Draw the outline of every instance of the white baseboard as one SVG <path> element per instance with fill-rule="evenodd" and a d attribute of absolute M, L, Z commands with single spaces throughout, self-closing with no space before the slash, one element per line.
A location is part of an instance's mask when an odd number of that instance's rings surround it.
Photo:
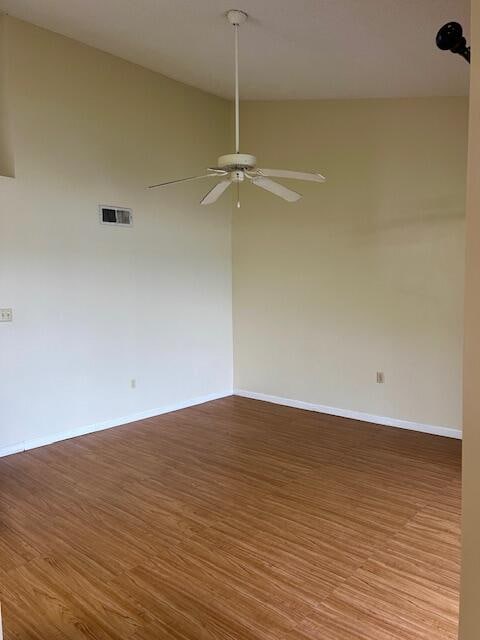
<path fill-rule="evenodd" d="M 24 442 L 20 442 L 15 444 L 0 448 L 0 457 L 8 456 L 25 450 Z"/>
<path fill-rule="evenodd" d="M 198 397 L 177 403 L 130 415 L 61 432 L 38 438 L 27 440 L 0 448 L 0 457 L 6 456 L 87 434 L 119 426 L 197 405 L 232 395 L 231 389 L 220 392 Z M 286 406 L 378 424 L 458 439 L 462 438 L 462 429 L 413 422 L 348 410 L 260 393 L 237 389 L 232 393 L 239 396 Z"/>
<path fill-rule="evenodd" d="M 124 425 L 133 422 L 153 417 L 204 403 L 232 395 L 232 390 L 227 390 L 222 392 L 210 394 L 203 396 L 197 397 L 173 404 L 130 415 L 61 432 L 59 432 L 38 438 L 31 439 L 0 448 L 0 457 L 6 456 L 43 446 L 64 440 L 111 428 Z"/>
<path fill-rule="evenodd" d="M 462 439 L 462 430 L 458 428 L 445 427 L 402 420 L 343 409 L 291 399 L 245 390 L 234 389 L 234 395 L 310 411 L 322 413 L 376 424 L 421 432 L 436 435 L 458 439 Z"/>

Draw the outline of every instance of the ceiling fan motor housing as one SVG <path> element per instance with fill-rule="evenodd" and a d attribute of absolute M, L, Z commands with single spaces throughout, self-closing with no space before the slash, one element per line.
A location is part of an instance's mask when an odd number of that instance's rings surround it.
<path fill-rule="evenodd" d="M 255 168 L 256 164 L 256 157 L 250 154 L 234 153 L 236 154 L 229 154 L 223 155 L 218 158 L 218 167 L 227 171 L 246 170 L 251 170 Z"/>

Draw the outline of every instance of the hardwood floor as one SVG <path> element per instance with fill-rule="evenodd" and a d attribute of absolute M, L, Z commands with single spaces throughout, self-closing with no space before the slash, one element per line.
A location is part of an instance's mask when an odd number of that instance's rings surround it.
<path fill-rule="evenodd" d="M 234 397 L 0 459 L 0 597 L 3 607 L 5 640 L 107 639 L 112 640 L 455 640 L 457 632 L 460 510 L 460 443 L 454 440 L 382 427 Z"/>

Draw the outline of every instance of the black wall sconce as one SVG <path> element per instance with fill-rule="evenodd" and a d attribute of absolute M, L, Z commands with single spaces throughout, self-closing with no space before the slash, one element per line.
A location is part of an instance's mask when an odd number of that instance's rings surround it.
<path fill-rule="evenodd" d="M 442 50 L 447 50 L 460 55 L 470 64 L 470 49 L 463 34 L 463 28 L 458 22 L 450 22 L 441 27 L 436 36 L 436 45 Z"/>

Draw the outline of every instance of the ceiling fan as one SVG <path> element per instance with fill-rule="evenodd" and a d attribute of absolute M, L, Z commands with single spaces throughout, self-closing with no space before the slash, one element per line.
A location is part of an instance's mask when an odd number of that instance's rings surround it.
<path fill-rule="evenodd" d="M 209 178 L 223 178 L 201 199 L 200 204 L 207 205 L 216 202 L 232 183 L 237 185 L 237 207 L 240 207 L 239 190 L 240 183 L 247 181 L 290 202 L 294 202 L 302 198 L 301 194 L 288 188 L 281 184 L 270 179 L 274 177 L 319 182 L 325 182 L 325 177 L 318 173 L 312 172 L 303 172 L 279 169 L 262 169 L 256 167 L 256 157 L 250 154 L 240 153 L 239 89 L 239 26 L 247 20 L 248 16 L 245 12 L 238 10 L 229 10 L 226 15 L 229 22 L 234 28 L 235 40 L 235 153 L 219 156 L 217 167 L 209 167 L 206 174 L 179 179 L 152 185 L 149 189 Z"/>

